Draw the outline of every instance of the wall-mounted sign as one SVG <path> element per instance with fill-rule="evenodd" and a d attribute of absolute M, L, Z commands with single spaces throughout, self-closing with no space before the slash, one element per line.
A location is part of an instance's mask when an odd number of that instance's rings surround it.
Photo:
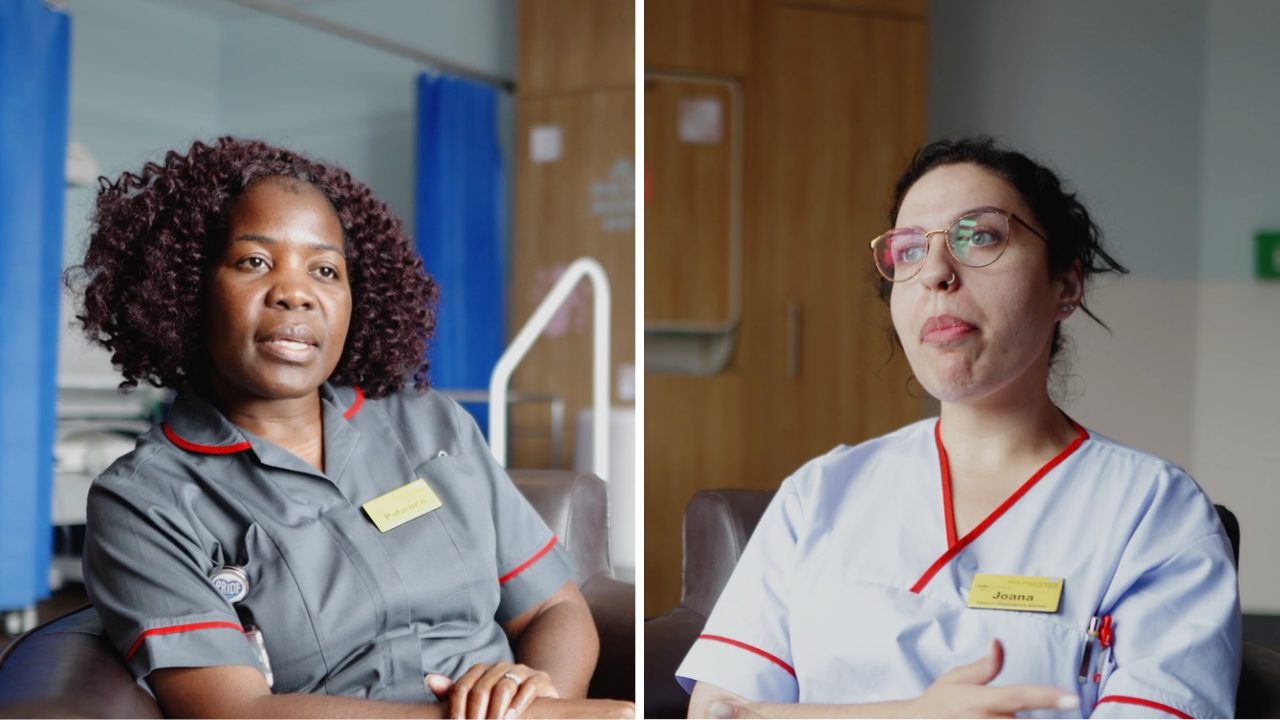
<path fill-rule="evenodd" d="M 560 160 L 563 154 L 563 131 L 561 126 L 553 124 L 534 125 L 530 131 L 530 157 L 533 162 L 539 164 L 551 163 Z"/>
<path fill-rule="evenodd" d="M 1261 231 L 1256 234 L 1255 239 L 1256 248 L 1255 253 L 1255 274 L 1257 278 L 1272 280 L 1280 279 L 1280 231 Z"/>
<path fill-rule="evenodd" d="M 634 227 L 635 178 L 633 165 L 629 158 L 619 158 L 602 178 L 591 181 L 591 212 L 601 219 L 602 229 L 606 232 L 631 232 Z"/>
<path fill-rule="evenodd" d="M 720 99 L 713 97 L 689 97 L 678 100 L 678 136 L 681 142 L 693 144 L 719 144 L 723 138 L 723 107 Z"/>

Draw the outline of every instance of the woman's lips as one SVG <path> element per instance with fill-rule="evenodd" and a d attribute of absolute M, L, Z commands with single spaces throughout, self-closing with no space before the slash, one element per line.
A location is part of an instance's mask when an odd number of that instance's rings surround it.
<path fill-rule="evenodd" d="M 927 344 L 943 345 L 957 342 L 977 330 L 976 326 L 953 316 L 947 315 L 930 317 L 925 323 L 920 334 L 921 341 Z"/>
<path fill-rule="evenodd" d="M 287 339 L 277 338 L 261 341 L 259 345 L 266 354 L 289 363 L 306 363 L 316 356 L 318 349 L 314 344 Z"/>

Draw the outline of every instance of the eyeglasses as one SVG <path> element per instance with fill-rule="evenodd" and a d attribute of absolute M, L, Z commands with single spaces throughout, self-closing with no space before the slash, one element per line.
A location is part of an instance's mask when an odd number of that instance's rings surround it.
<path fill-rule="evenodd" d="M 989 266 L 1001 257 L 1008 245 L 1011 218 L 1045 241 L 1043 235 L 1014 213 L 1000 210 L 985 210 L 966 214 L 957 219 L 951 226 L 943 230 L 926 231 L 917 227 L 894 229 L 873 239 L 870 244 L 876 266 L 881 275 L 891 282 L 902 282 L 913 278 L 920 272 L 928 253 L 931 235 L 944 234 L 947 249 L 956 260 L 967 267 L 978 268 Z"/>

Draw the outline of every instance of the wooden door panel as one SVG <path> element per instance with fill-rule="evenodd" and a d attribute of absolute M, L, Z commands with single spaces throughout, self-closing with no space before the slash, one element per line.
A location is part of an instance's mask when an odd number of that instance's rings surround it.
<path fill-rule="evenodd" d="M 566 94 L 585 90 L 634 88 L 635 26 L 635 8 L 632 0 L 522 0 L 519 7 L 518 26 L 518 92 L 523 96 Z"/>
<path fill-rule="evenodd" d="M 711 378 L 646 374 L 645 435 L 646 615 L 666 611 L 678 601 L 681 563 L 680 518 L 687 501 L 697 489 L 720 487 L 774 488 L 804 462 L 841 444 L 854 444 L 889 431 L 920 417 L 920 402 L 906 392 L 909 370 L 900 352 L 892 353 L 887 335 L 888 311 L 876 295 L 867 241 L 883 229 L 893 181 L 924 137 L 925 22 L 824 7 L 758 0 L 753 7 L 750 67 L 745 83 L 746 157 L 743 312 L 735 355 L 727 371 Z M 646 255 L 646 276 L 656 269 Z"/>
<path fill-rule="evenodd" d="M 725 322 L 729 315 L 730 230 L 733 123 L 734 106 L 730 88 L 721 84 L 665 77 L 645 80 L 645 150 L 646 154 L 645 203 L 646 231 L 645 324 L 693 323 L 712 324 Z M 719 140 L 680 131 L 682 104 L 705 103 L 720 109 Z"/>
<path fill-rule="evenodd" d="M 610 278 L 612 301 L 612 369 L 614 379 L 621 364 L 634 364 L 635 310 L 635 262 L 633 202 L 634 188 L 634 93 L 628 89 L 538 98 L 520 98 L 518 110 L 516 218 L 512 252 L 514 293 L 511 302 L 511 330 L 512 334 L 527 320 L 565 266 L 584 254 L 601 262 Z M 513 389 L 561 394 L 566 400 L 565 455 L 558 459 L 548 456 L 548 415 L 545 406 L 514 407 L 512 413 L 512 466 L 539 467 L 567 465 L 571 459 L 574 416 L 591 405 L 591 345 L 593 308 L 589 283 L 581 283 L 572 302 L 530 352 L 513 379 Z M 562 156 L 551 162 L 537 162 L 531 157 L 530 134 L 534 126 L 557 127 L 562 138 Z"/>
<path fill-rule="evenodd" d="M 644 7 L 646 68 L 676 70 L 741 77 L 747 73 L 749 59 L 751 0 L 646 0 Z"/>

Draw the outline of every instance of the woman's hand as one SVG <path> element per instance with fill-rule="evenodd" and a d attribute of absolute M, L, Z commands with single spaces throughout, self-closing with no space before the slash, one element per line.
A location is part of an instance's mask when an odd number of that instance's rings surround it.
<path fill-rule="evenodd" d="M 502 662 L 493 665 L 475 664 L 455 682 L 441 674 L 428 674 L 425 679 L 428 689 L 440 699 L 448 698 L 450 718 L 513 718 L 521 716 L 535 698 L 558 698 L 559 694 L 548 674 L 521 664 Z"/>
<path fill-rule="evenodd" d="M 916 717 L 987 718 L 1012 718 L 1019 712 L 1046 709 L 1065 711 L 1078 710 L 1078 696 L 1055 687 L 1040 685 L 1017 685 L 994 688 L 986 686 L 1001 672 L 1003 664 L 1003 648 L 999 640 L 993 640 L 990 652 L 978 661 L 951 669 L 934 681 L 919 698 L 908 702 L 905 707 L 908 715 Z"/>

